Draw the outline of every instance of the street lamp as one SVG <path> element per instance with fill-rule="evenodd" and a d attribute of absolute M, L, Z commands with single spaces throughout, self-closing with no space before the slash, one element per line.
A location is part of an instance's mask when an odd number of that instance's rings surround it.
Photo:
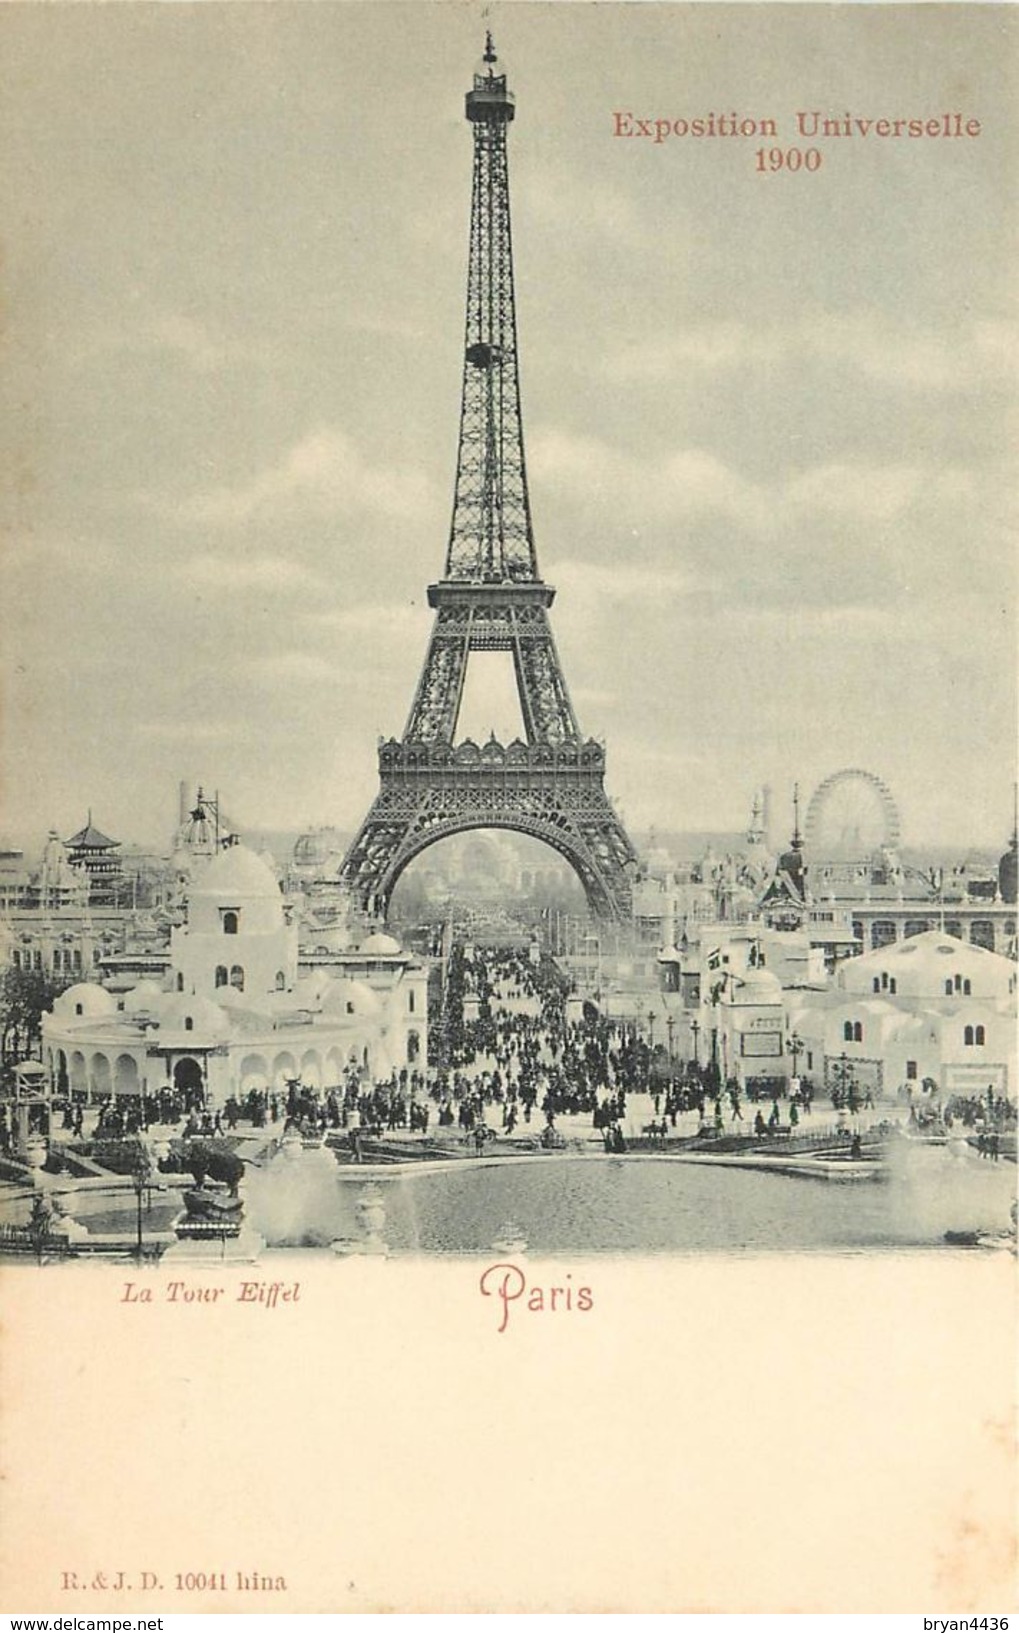
<path fill-rule="evenodd" d="M 795 1031 L 790 1034 L 788 1041 L 788 1046 L 792 1059 L 792 1077 L 797 1077 L 797 1064 L 799 1057 L 805 1050 L 805 1043 Z"/>
<path fill-rule="evenodd" d="M 136 1143 L 132 1166 L 132 1178 L 136 1192 L 137 1211 L 136 1220 L 136 1254 L 140 1264 L 143 1250 L 143 1229 L 142 1200 L 144 1193 L 148 1192 L 147 1212 L 151 1210 L 151 1187 L 153 1164 L 151 1150 L 143 1138 L 139 1137 Z"/>
<path fill-rule="evenodd" d="M 701 1028 L 699 1022 L 695 1016 L 690 1023 L 690 1029 L 693 1039 L 693 1054 L 694 1064 L 699 1070 L 699 1055 L 698 1040 Z"/>
<path fill-rule="evenodd" d="M 834 1068 L 833 1075 L 835 1082 L 835 1091 L 832 1096 L 833 1101 L 836 1105 L 836 1109 L 841 1111 L 849 1101 L 855 1088 L 855 1073 L 844 1050 L 839 1061 Z M 834 1101 L 837 1092 L 838 1102 Z"/>

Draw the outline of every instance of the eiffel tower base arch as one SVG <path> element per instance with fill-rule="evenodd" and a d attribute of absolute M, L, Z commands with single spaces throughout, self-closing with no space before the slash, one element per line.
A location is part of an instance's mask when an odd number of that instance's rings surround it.
<path fill-rule="evenodd" d="M 394 740 L 379 745 L 380 789 L 344 861 L 340 876 L 367 913 L 385 919 L 396 882 L 410 862 L 437 841 L 472 829 L 503 828 L 541 840 L 557 851 L 574 870 L 582 886 L 593 918 L 626 923 L 632 913 L 632 887 L 638 858 L 603 787 L 604 749 L 594 740 L 559 746 L 511 744 L 507 749 L 493 741 L 481 748 L 469 741 L 456 747 Z"/>

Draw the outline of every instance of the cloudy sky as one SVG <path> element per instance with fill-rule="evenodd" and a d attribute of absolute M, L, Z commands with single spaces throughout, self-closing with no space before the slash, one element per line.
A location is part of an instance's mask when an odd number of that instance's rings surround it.
<path fill-rule="evenodd" d="M 218 787 L 235 820 L 254 825 L 357 824 L 375 790 L 375 738 L 402 731 L 430 628 L 424 586 L 442 571 L 456 453 L 471 152 L 462 100 L 489 24 L 518 99 L 510 156 L 525 432 L 539 560 L 558 592 L 553 623 L 581 726 L 608 741 L 608 785 L 633 829 L 740 827 L 755 785 L 771 782 L 783 827 L 794 778 L 807 790 L 840 766 L 868 766 L 894 789 L 908 841 L 998 843 L 1010 826 L 1015 706 L 1008 450 L 1016 431 L 1014 76 L 1017 20 L 1006 6 L 283 4 L 0 7 L 0 167 L 3 191 L 4 808 L 7 833 L 76 828 L 86 809 L 119 838 L 167 840 L 180 776 Z M 612 116 L 774 118 L 788 147 L 798 108 L 865 117 L 979 117 L 979 139 L 825 141 L 816 173 L 758 175 L 754 141 L 615 138 Z M 467 727 L 505 726 L 479 665 Z"/>

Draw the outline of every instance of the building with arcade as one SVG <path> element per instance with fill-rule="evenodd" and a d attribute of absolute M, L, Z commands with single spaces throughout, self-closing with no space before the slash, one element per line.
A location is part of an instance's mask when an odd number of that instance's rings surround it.
<path fill-rule="evenodd" d="M 341 1085 L 352 1067 L 368 1082 L 383 1082 L 403 1070 L 423 1069 L 427 1056 L 427 972 L 393 937 L 375 932 L 355 948 L 327 953 L 320 968 L 299 957 L 297 918 L 266 861 L 244 845 L 234 844 L 215 855 L 191 884 L 185 923 L 172 931 L 168 971 L 161 980 L 146 979 L 120 994 L 92 982 L 79 982 L 58 996 L 42 1027 L 43 1062 L 52 1095 L 81 1102 L 175 1090 L 191 1103 L 214 1108 L 254 1091 L 278 1092 L 297 1079 L 307 1088 L 326 1090 Z"/>

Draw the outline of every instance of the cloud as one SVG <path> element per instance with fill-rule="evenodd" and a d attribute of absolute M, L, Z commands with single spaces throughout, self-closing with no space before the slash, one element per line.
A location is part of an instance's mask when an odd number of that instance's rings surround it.
<path fill-rule="evenodd" d="M 602 370 L 607 377 L 617 382 L 642 382 L 668 380 L 684 367 L 709 372 L 728 371 L 751 364 L 774 363 L 788 352 L 788 341 L 780 332 L 764 330 L 729 321 L 685 327 L 649 338 L 626 342 L 614 351 L 610 349 L 602 354 Z"/>
<path fill-rule="evenodd" d="M 179 564 L 178 575 L 190 585 L 211 589 L 278 591 L 294 590 L 321 591 L 326 587 L 323 579 L 301 563 L 291 558 L 264 555 L 232 557 L 201 555 Z"/>
<path fill-rule="evenodd" d="M 683 370 L 715 375 L 745 369 L 772 369 L 812 362 L 844 365 L 866 378 L 898 389 L 941 392 L 967 390 L 995 380 L 1007 382 L 1019 371 L 1019 328 L 1005 320 L 973 318 L 952 330 L 926 329 L 891 320 L 887 314 L 862 309 L 854 312 L 806 316 L 792 323 L 761 327 L 728 320 L 681 326 L 606 349 L 601 356 L 601 374 L 617 383 L 667 381 Z"/>
<path fill-rule="evenodd" d="M 222 486 L 191 498 L 181 507 L 187 519 L 198 524 L 227 527 L 245 524 L 261 513 L 279 514 L 306 511 L 344 516 L 366 511 L 401 520 L 412 520 L 431 505 L 431 489 L 427 478 L 413 468 L 370 464 L 344 430 L 326 426 L 310 432 L 270 467 L 241 485 Z"/>
<path fill-rule="evenodd" d="M 753 477 L 702 448 L 685 446 L 629 451 L 615 444 L 546 425 L 538 431 L 535 461 L 552 515 L 552 536 L 587 538 L 602 558 L 599 562 L 549 564 L 548 575 L 591 611 L 595 600 L 640 599 L 653 614 L 655 603 L 708 596 L 719 602 L 781 603 L 787 609 L 829 601 L 841 607 L 883 600 L 903 606 L 905 596 L 963 593 L 969 586 L 1011 583 L 995 475 L 986 461 L 978 470 L 960 461 L 941 465 L 927 453 L 913 459 L 849 457 L 790 463 Z M 967 552 L 958 551 L 958 538 L 967 537 Z"/>
<path fill-rule="evenodd" d="M 347 678 L 342 667 L 313 652 L 301 650 L 289 650 L 271 655 L 247 660 L 243 666 L 246 673 L 254 682 L 274 687 L 281 685 L 337 685 L 345 682 Z"/>
<path fill-rule="evenodd" d="M 246 732 L 247 722 L 221 719 L 206 721 L 166 719 L 141 722 L 137 728 L 139 734 L 150 740 L 171 745 L 209 744 L 230 743 Z"/>
<path fill-rule="evenodd" d="M 72 573 L 92 577 L 101 576 L 115 563 L 116 553 L 109 543 L 94 537 L 33 530 L 5 532 L 0 536 L 4 576 L 22 570 L 32 574 L 58 572 L 62 577 Z"/>
<path fill-rule="evenodd" d="M 216 332 L 211 324 L 179 310 L 159 309 L 143 312 L 129 306 L 119 312 L 116 326 L 93 328 L 85 339 L 77 330 L 68 336 L 57 330 L 51 337 L 51 343 L 59 342 L 69 360 L 76 366 L 90 366 L 98 359 L 113 354 L 169 356 L 177 359 L 196 375 L 209 375 L 240 363 L 268 363 L 270 353 L 267 347 L 257 347 L 234 336 Z"/>
<path fill-rule="evenodd" d="M 432 614 L 427 607 L 399 604 L 365 603 L 310 614 L 307 622 L 317 628 L 347 636 L 367 636 L 388 641 L 423 640 L 430 626 Z"/>
<path fill-rule="evenodd" d="M 602 171 L 590 176 L 565 167 L 550 159 L 530 175 L 528 188 L 517 206 L 522 221 L 552 232 L 560 253 L 586 254 L 592 245 L 634 253 L 643 247 L 653 251 L 660 262 L 664 252 L 660 221 L 646 217 L 630 191 L 614 187 Z M 683 243 L 681 228 L 689 214 L 673 204 L 674 213 L 683 219 L 676 219 L 673 243 L 681 247 Z M 563 200 L 569 198 L 569 238 L 563 236 Z"/>
<path fill-rule="evenodd" d="M 676 598 L 709 588 L 705 581 L 683 571 L 646 563 L 593 564 L 577 559 L 567 559 L 556 563 L 549 571 L 549 580 L 569 599 L 571 606 L 584 597 L 604 605 L 609 611 L 620 602 L 646 603 L 652 606 L 660 606 Z"/>
<path fill-rule="evenodd" d="M 782 497 L 792 509 L 808 513 L 850 516 L 874 522 L 889 522 L 909 509 L 921 493 L 930 475 L 918 466 L 879 466 L 855 464 L 832 463 L 813 467 L 795 476 L 785 485 Z"/>
<path fill-rule="evenodd" d="M 541 426 L 531 440 L 530 468 L 547 490 L 566 494 L 585 503 L 610 503 L 628 515 L 640 516 L 647 521 L 688 518 L 707 513 L 731 517 L 753 527 L 763 526 L 769 512 L 764 496 L 746 479 L 710 452 L 686 446 L 652 459 L 641 458 L 601 440 L 565 431 L 554 426 Z"/>

